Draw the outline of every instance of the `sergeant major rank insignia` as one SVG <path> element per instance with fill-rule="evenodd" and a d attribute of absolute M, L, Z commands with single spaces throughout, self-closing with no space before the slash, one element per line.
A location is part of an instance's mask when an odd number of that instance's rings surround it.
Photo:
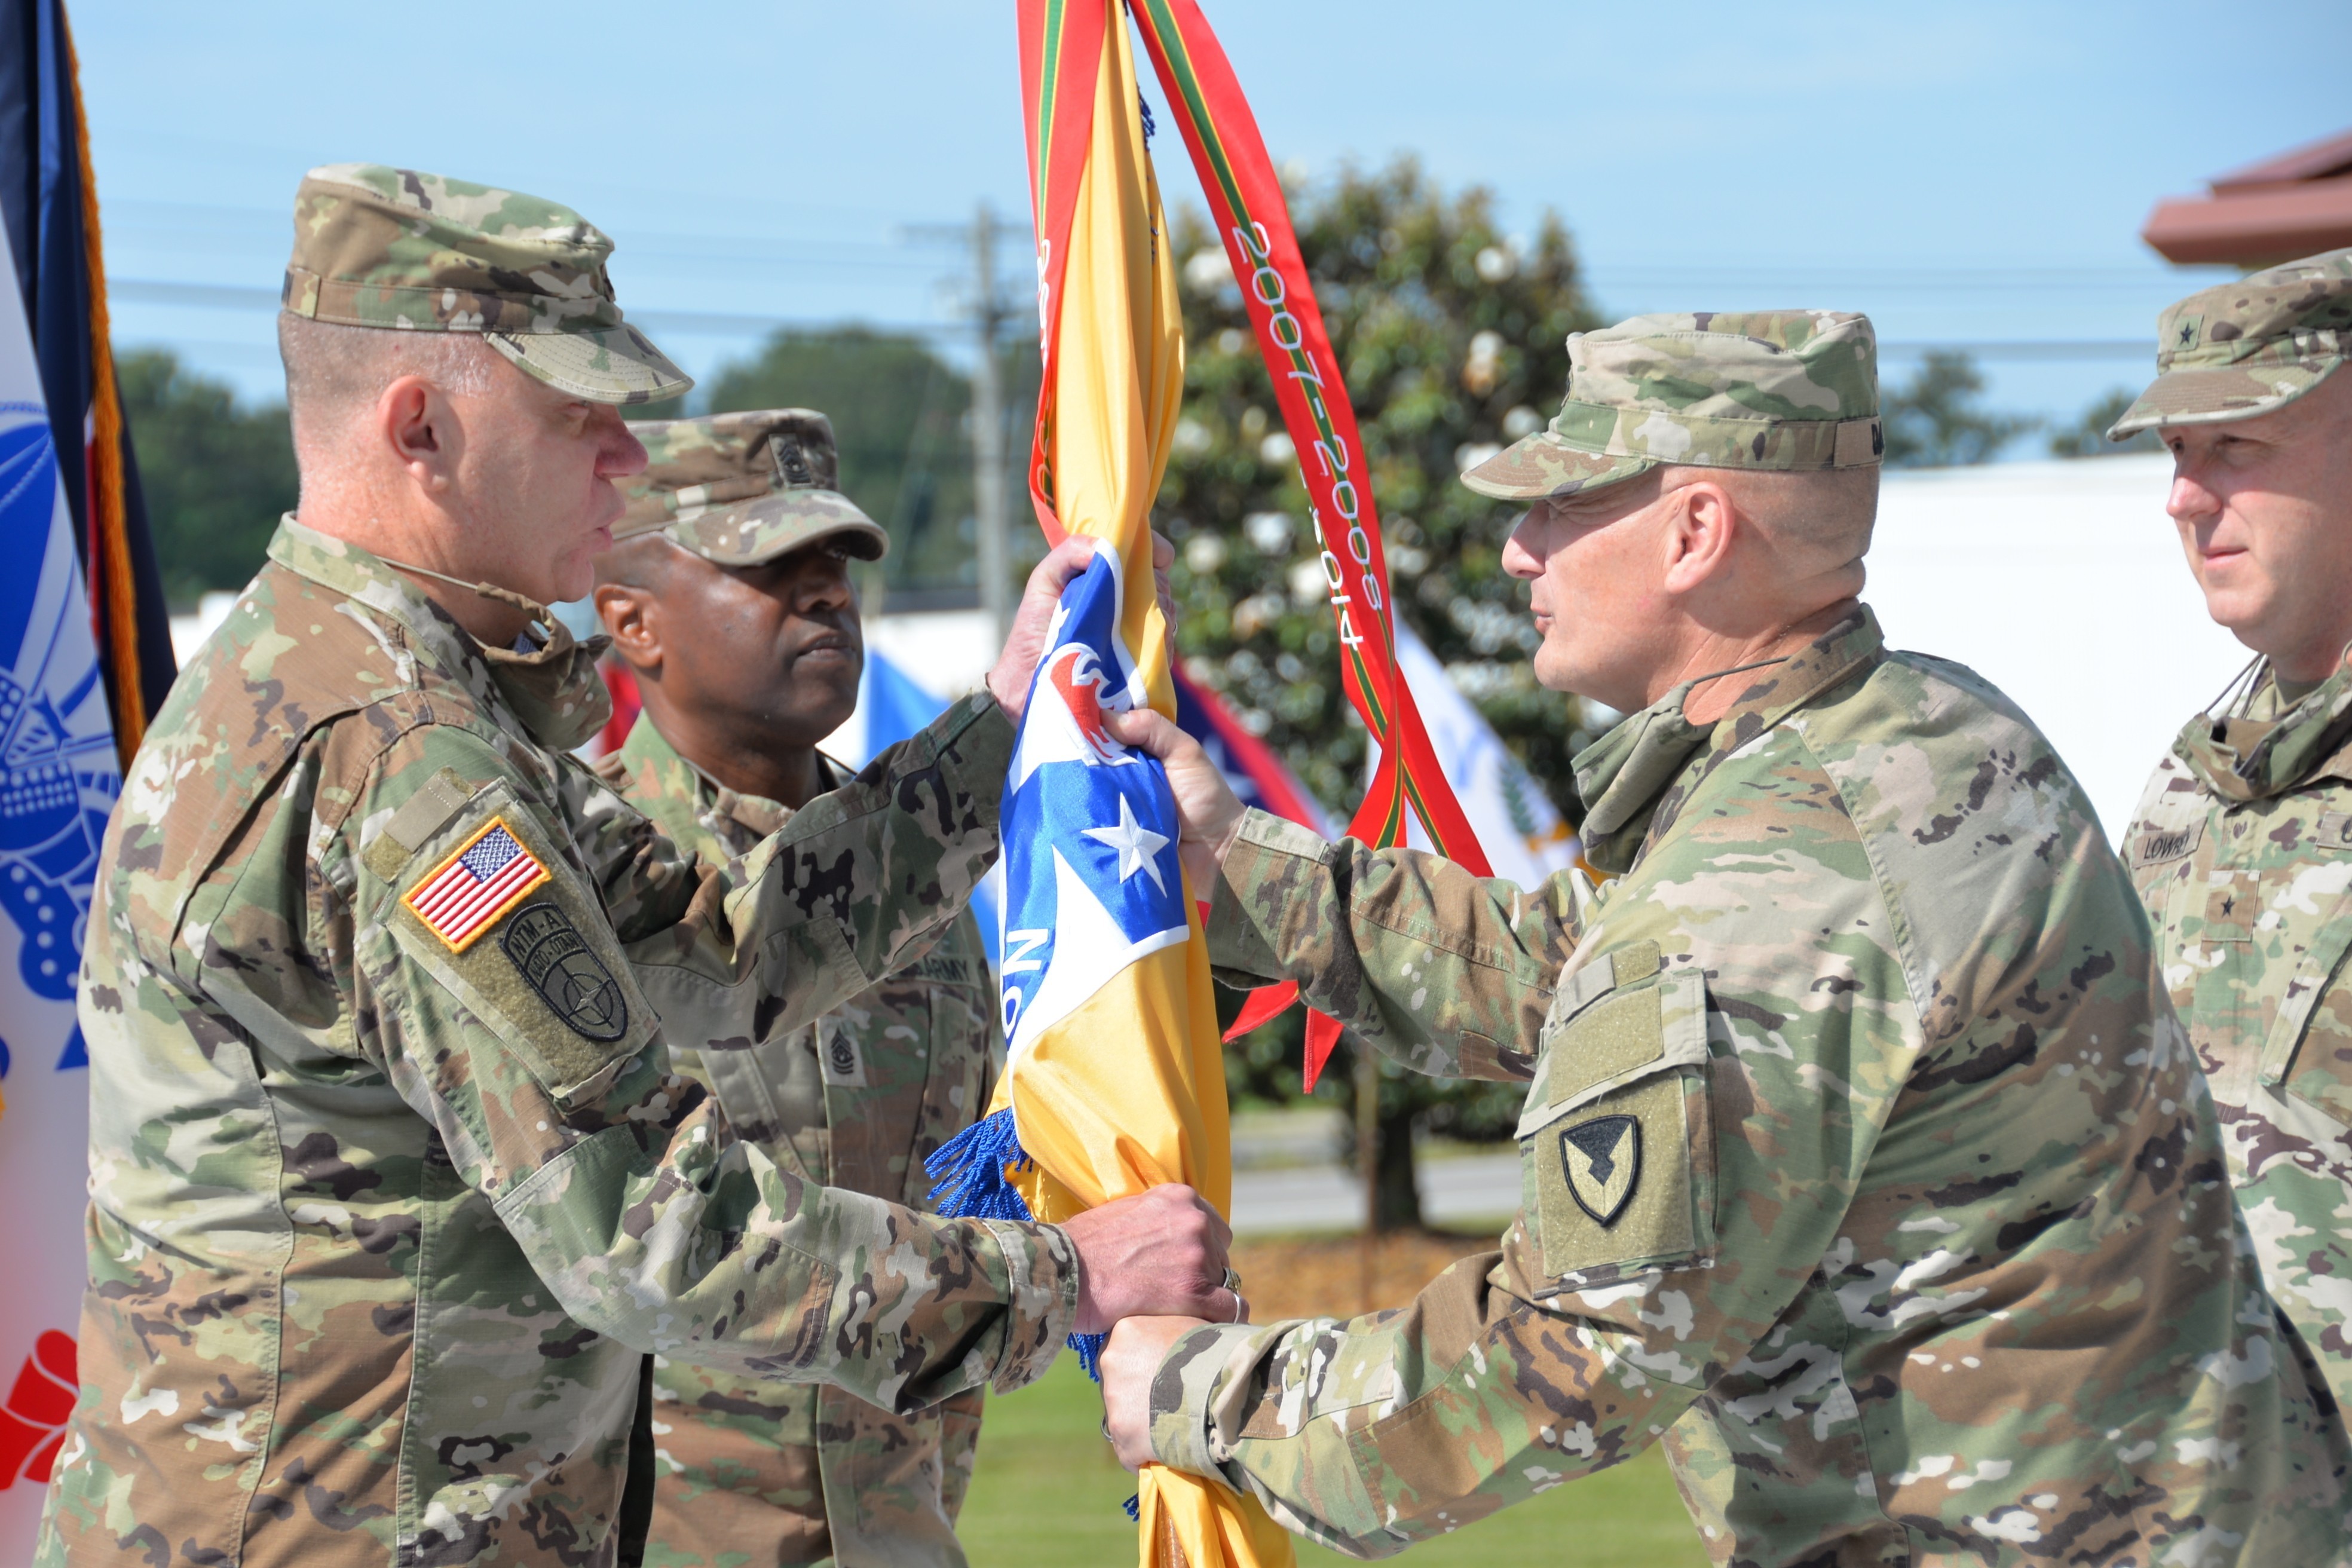
<path fill-rule="evenodd" d="M 420 921 L 455 952 L 461 952 L 550 877 L 548 868 L 522 845 L 499 816 L 496 816 L 411 889 L 403 900 Z"/>
<path fill-rule="evenodd" d="M 857 1040 L 846 1027 L 837 1022 L 829 1020 L 819 1027 L 819 1045 L 824 1077 L 830 1084 L 841 1087 L 863 1088 L 866 1086 L 865 1065 Z"/>
<path fill-rule="evenodd" d="M 1607 1114 L 1570 1127 L 1562 1132 L 1560 1145 L 1567 1187 L 1579 1206 L 1604 1229 L 1613 1224 L 1633 1197 L 1639 1176 L 1641 1152 L 1640 1127 L 1635 1117 Z"/>

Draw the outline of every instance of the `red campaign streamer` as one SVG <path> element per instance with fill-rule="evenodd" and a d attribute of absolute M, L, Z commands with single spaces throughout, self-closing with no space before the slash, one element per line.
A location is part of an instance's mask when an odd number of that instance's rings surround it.
<path fill-rule="evenodd" d="M 1087 159 L 1108 7 L 1095 0 L 1017 0 L 1025 128 L 1034 205 L 1042 370 L 1027 477 L 1033 505 L 1048 543 L 1058 544 L 1066 534 L 1055 510 L 1050 455 L 1055 416 L 1059 320 L 1064 300 L 1068 242 Z"/>
<path fill-rule="evenodd" d="M 1409 686 L 1397 668 L 1386 563 L 1364 447 L 1276 173 L 1240 84 L 1195 0 L 1127 0 L 1192 160 L 1243 295 L 1309 497 L 1310 517 L 1341 647 L 1344 689 L 1381 751 L 1373 780 L 1348 831 L 1375 847 L 1402 843 L 1408 808 L 1438 852 L 1482 876 L 1490 874 L 1486 859 L 1438 763 Z M 1311 1091 L 1341 1031 L 1336 1018 L 1310 1012 L 1303 1084 Z M 1297 986 L 1287 983 L 1254 992 L 1227 1039 L 1276 1016 L 1297 997 Z"/>
<path fill-rule="evenodd" d="M 1410 810 L 1438 852 L 1485 876 L 1489 866 L 1437 762 L 1412 694 L 1397 668 L 1385 557 L 1359 430 L 1276 177 L 1244 96 L 1196 0 L 1127 0 L 1216 218 L 1296 450 L 1342 652 L 1343 687 L 1381 751 L 1375 774 L 1348 831 L 1375 847 L 1402 843 Z M 1026 134 L 1034 205 L 1043 374 L 1028 477 L 1034 507 L 1049 542 L 1065 535 L 1055 509 L 1050 461 L 1057 348 L 1069 235 L 1087 153 L 1108 7 L 1075 0 L 1018 0 Z M 1341 1032 L 1335 1018 L 1309 1014 L 1304 1085 L 1311 1090 Z M 1254 992 L 1228 1038 L 1276 1016 L 1297 996 L 1295 984 Z"/>

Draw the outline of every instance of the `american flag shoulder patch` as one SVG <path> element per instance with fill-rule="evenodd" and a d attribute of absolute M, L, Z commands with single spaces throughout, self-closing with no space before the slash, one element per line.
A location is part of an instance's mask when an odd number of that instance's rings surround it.
<path fill-rule="evenodd" d="M 402 901 L 419 921 L 454 952 L 461 952 L 551 877 L 548 868 L 523 846 L 500 817 L 495 816 L 409 891 Z"/>

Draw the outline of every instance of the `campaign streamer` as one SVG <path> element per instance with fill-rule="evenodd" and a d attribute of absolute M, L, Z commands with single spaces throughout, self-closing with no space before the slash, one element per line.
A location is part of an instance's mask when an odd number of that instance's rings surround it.
<path fill-rule="evenodd" d="M 1398 669 L 1385 557 L 1364 447 L 1276 176 L 1246 100 L 1220 45 L 1194 0 L 1131 0 L 1130 9 L 1194 164 L 1245 303 L 1310 500 L 1309 516 L 1340 644 L 1345 690 L 1381 750 L 1374 777 L 1348 829 L 1358 839 L 1381 847 L 1403 842 L 1408 809 L 1420 820 L 1434 851 L 1482 876 L 1490 874 L 1486 857 L 1437 760 L 1410 687 Z M 1277 1016 L 1297 997 L 1295 984 L 1256 991 L 1226 1035 L 1229 1039 Z M 1339 1025 L 1326 1015 L 1309 1014 L 1303 1086 L 1311 1090 L 1339 1037 Z"/>

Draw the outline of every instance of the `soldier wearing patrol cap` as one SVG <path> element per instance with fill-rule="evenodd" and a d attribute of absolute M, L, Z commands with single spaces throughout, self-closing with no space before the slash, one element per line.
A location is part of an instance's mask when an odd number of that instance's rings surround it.
<path fill-rule="evenodd" d="M 2156 429 L 2176 458 L 2168 508 L 2210 615 L 2257 654 L 2242 679 L 2186 725 L 2156 770 L 2123 844 L 2154 930 L 2166 982 L 2209 1077 L 2221 1139 L 2268 1287 L 2326 1371 L 2339 1405 L 2352 1409 L 2352 248 L 2279 266 L 2192 295 L 2160 314 L 2157 377 L 2110 433 Z"/>
<path fill-rule="evenodd" d="M 1504 563 L 1531 585 L 1538 678 L 1630 715 L 1575 761 L 1588 858 L 1611 881 L 1570 873 L 1528 891 L 1413 851 L 1329 843 L 1235 803 L 1198 748 L 1162 722 L 1122 716 L 1120 736 L 1170 759 L 1192 885 L 1213 894 L 1207 931 L 1219 973 L 1243 984 L 1293 978 L 1368 1044 L 1435 1074 L 1489 1061 L 1529 1084 L 1519 1127 L 1525 1205 L 1495 1252 L 1457 1264 L 1401 1313 L 1256 1326 L 1132 1320 L 1114 1331 L 1104 1363 L 1111 1427 L 1122 1458 L 1218 1477 L 1263 1499 L 1283 1522 L 1359 1556 L 1387 1554 L 1664 1441 L 1712 1558 L 1728 1563 L 2336 1563 L 2352 1457 L 2324 1386 L 2263 1294 L 2227 1183 L 2200 1075 L 2165 1001 L 2130 887 L 2074 781 L 2026 717 L 1966 668 L 1889 648 L 1859 595 L 1876 496 L 1878 402 L 1869 322 L 1834 311 L 1643 317 L 1571 339 L 1569 395 L 1552 426 L 1465 476 L 1481 492 L 1528 502 Z"/>
<path fill-rule="evenodd" d="M 571 1568 L 638 1560 L 652 1436 L 635 1423 L 646 1353 L 784 1383 L 831 1382 L 902 1415 L 991 1382 L 1014 1387 L 1039 1374 L 1070 1329 L 1148 1306 L 1223 1312 L 1222 1223 L 1181 1189 L 1059 1227 L 940 1220 L 881 1198 L 824 1187 L 733 1129 L 728 1108 L 673 1066 L 673 1053 L 758 1052 L 906 964 L 956 915 L 995 850 L 996 805 L 1020 701 L 1055 593 L 1085 559 L 1067 550 L 1035 575 L 989 692 L 971 697 L 720 871 L 697 866 L 568 753 L 609 711 L 593 659 L 541 606 L 583 594 L 645 454 L 616 406 L 682 391 L 687 380 L 621 316 L 604 268 L 611 242 L 574 212 L 539 198 L 384 166 L 332 165 L 301 183 L 280 325 L 301 491 L 259 574 L 177 684 L 131 767 L 103 849 L 79 998 L 92 1074 L 89 1281 L 79 1340 L 80 1396 L 53 1475 L 37 1559 L 43 1565 L 284 1563 Z"/>
<path fill-rule="evenodd" d="M 862 637 L 848 561 L 883 555 L 887 536 L 837 489 L 835 436 L 824 414 L 789 408 L 631 425 L 650 455 L 646 472 L 631 479 L 614 550 L 598 559 L 596 604 L 617 653 L 634 671 L 646 705 L 624 745 L 595 771 L 671 840 L 719 867 L 744 854 L 848 776 L 816 749 L 856 706 Z M 838 1563 L 962 1564 L 954 1528 L 976 1451 L 982 1394 L 973 1388 L 924 1412 L 901 1415 L 838 1387 L 790 1385 L 666 1360 L 654 1372 L 655 1419 L 662 1427 L 650 1534 L 652 1559 L 668 1568 Z M 711 1088 L 736 1129 L 812 1181 L 926 1208 L 930 1183 L 922 1163 L 987 1104 L 1000 1035 L 979 924 L 967 909 L 925 950 L 880 984 L 807 1026 L 743 1051 L 674 1052 L 676 1068 Z"/>

